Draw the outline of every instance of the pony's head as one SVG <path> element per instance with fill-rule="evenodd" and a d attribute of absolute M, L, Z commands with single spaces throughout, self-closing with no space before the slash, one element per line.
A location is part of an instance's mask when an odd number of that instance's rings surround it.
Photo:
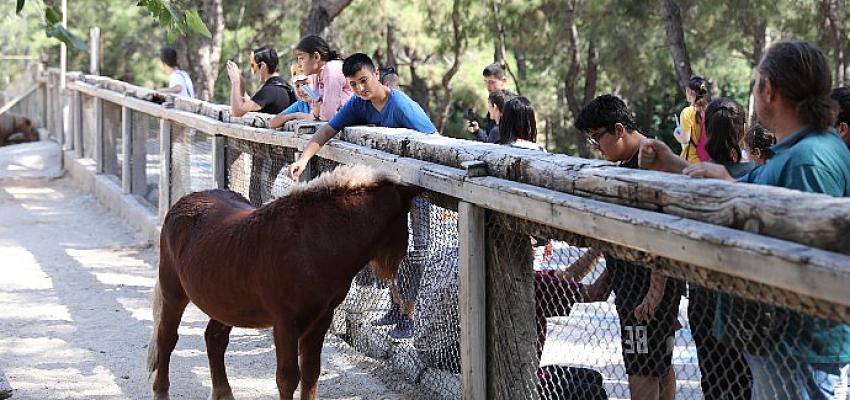
<path fill-rule="evenodd" d="M 359 200 L 346 202 L 346 206 L 368 210 L 365 214 L 369 216 L 368 224 L 375 228 L 376 234 L 369 245 L 372 249 L 369 263 L 377 275 L 383 279 L 388 279 L 394 277 L 402 260 L 406 255 L 408 244 L 408 231 L 407 216 L 411 209 L 413 198 L 424 192 L 422 188 L 401 182 L 396 176 L 370 167 L 342 165 L 331 172 L 325 173 L 308 183 L 298 185 L 291 190 L 290 194 L 293 198 L 314 193 L 325 193 L 334 192 L 341 195 L 337 198 L 346 198 L 351 194 L 358 194 L 363 196 L 354 196 Z"/>
<path fill-rule="evenodd" d="M 38 132 L 35 125 L 29 118 L 23 117 L 15 117 L 15 130 L 22 133 L 24 137 L 25 141 L 32 142 L 38 141 L 39 137 Z"/>

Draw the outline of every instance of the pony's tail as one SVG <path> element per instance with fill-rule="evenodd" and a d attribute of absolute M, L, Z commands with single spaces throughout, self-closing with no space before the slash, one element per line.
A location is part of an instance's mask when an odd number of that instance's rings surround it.
<path fill-rule="evenodd" d="M 158 336 L 163 307 L 163 294 L 158 280 L 153 291 L 152 301 L 153 321 L 153 327 L 151 339 L 148 348 L 148 352 L 146 364 L 148 375 L 148 380 L 152 377 L 159 367 L 159 361 Z"/>

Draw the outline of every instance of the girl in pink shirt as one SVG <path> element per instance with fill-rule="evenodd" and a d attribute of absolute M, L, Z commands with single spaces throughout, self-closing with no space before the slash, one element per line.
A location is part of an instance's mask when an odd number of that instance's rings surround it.
<path fill-rule="evenodd" d="M 348 100 L 352 96 L 353 92 L 342 72 L 342 60 L 337 52 L 331 49 L 327 42 L 319 36 L 310 35 L 301 39 L 295 49 L 296 58 L 304 74 L 310 75 L 311 83 L 315 93 L 313 109 L 318 118 L 324 121 L 329 121 Z"/>

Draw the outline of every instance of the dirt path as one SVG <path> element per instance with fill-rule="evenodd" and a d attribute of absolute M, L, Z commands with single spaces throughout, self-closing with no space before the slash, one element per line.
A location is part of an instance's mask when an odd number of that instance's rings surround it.
<path fill-rule="evenodd" d="M 99 206 L 92 197 L 78 191 L 65 179 L 53 180 L 0 181 L 0 345 L 0 369 L 5 373 L 14 389 L 13 399 L 143 399 L 151 397 L 142 362 L 151 331 L 150 291 L 154 283 L 157 255 L 154 248 L 141 240 L 118 219 Z M 231 384 L 237 399 L 277 399 L 274 381 L 274 353 L 269 331 L 234 329 L 226 358 Z M 325 399 L 398 399 L 408 397 L 396 394 L 367 372 L 370 368 L 361 356 L 351 355 L 340 341 L 330 339 L 325 342 L 319 397 Z M 171 362 L 172 399 L 206 399 L 211 385 L 203 339 L 207 317 L 190 304 L 180 329 L 180 339 Z"/>

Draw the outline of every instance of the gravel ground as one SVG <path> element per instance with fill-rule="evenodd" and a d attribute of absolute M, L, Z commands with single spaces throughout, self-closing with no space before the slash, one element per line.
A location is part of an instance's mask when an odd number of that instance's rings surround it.
<path fill-rule="evenodd" d="M 153 245 L 142 241 L 116 217 L 101 208 L 91 196 L 76 190 L 68 180 L 0 180 L 0 332 L 0 366 L 14 389 L 12 399 L 146 399 L 151 393 L 142 361 L 151 332 L 150 293 L 156 276 L 157 254 Z M 342 399 L 398 399 L 412 397 L 396 392 L 405 388 L 375 373 L 375 366 L 367 359 L 351 352 L 345 344 L 329 336 L 325 343 L 319 398 Z M 277 399 L 274 377 L 274 353 L 269 331 L 234 329 L 226 358 L 231 384 L 237 399 Z M 202 399 L 207 397 L 211 386 L 203 339 L 207 317 L 191 304 L 184 316 L 179 341 L 171 362 L 172 399 Z"/>

